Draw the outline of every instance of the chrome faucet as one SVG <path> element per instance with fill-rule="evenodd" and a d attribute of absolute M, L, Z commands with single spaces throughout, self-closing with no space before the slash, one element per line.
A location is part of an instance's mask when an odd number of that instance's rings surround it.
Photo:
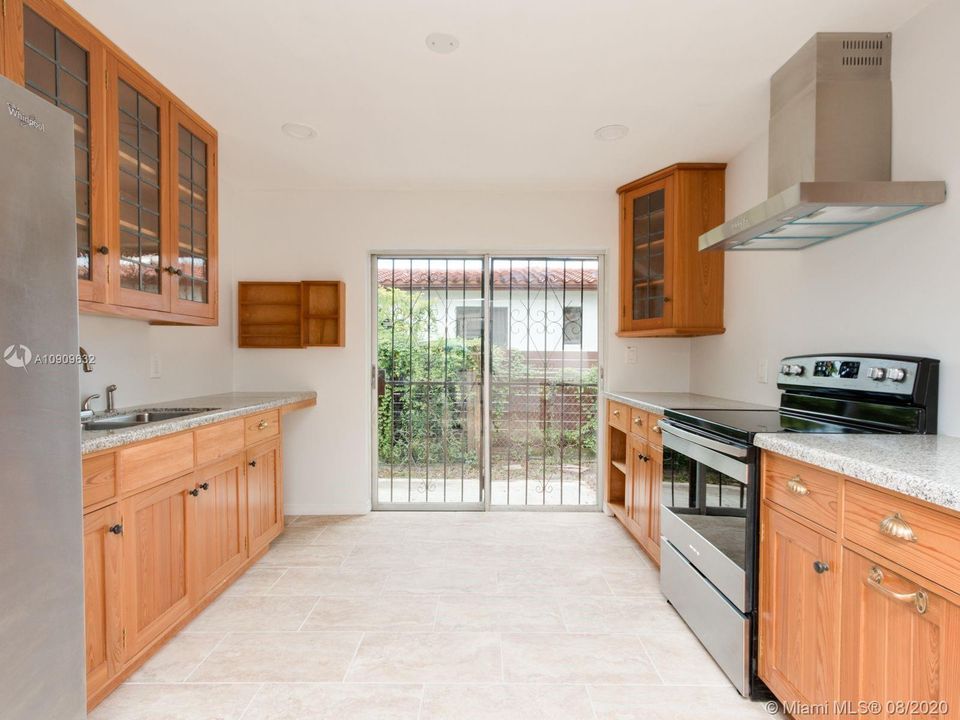
<path fill-rule="evenodd" d="M 115 401 L 114 394 L 117 389 L 117 384 L 112 384 L 106 387 L 107 399 L 107 404 L 106 411 L 113 411 L 115 408 Z"/>
<path fill-rule="evenodd" d="M 80 415 L 81 421 L 88 419 L 93 416 L 94 412 L 89 406 L 90 401 L 101 397 L 100 394 L 93 394 L 83 399 L 81 406 L 81 410 Z"/>

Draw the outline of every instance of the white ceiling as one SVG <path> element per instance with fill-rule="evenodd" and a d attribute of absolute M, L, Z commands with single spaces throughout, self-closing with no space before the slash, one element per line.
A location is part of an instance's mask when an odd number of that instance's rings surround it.
<path fill-rule="evenodd" d="M 234 182 L 256 188 L 359 187 L 612 187 L 675 161 L 727 161 L 766 128 L 768 77 L 817 30 L 893 31 L 932 0 L 273 0 L 73 0 L 76 8 L 220 130 L 222 172 Z M 456 34 L 462 45 L 453 55 L 439 55 L 426 50 L 425 35 L 436 31 Z M 279 132 L 288 120 L 314 125 L 320 133 L 313 141 L 293 141 Z M 594 140 L 594 129 L 613 122 L 630 126 L 629 136 L 615 143 Z"/>

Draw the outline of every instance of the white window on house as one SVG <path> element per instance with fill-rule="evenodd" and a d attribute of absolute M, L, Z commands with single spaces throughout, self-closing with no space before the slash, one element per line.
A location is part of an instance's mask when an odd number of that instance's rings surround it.
<path fill-rule="evenodd" d="M 470 339 L 481 338 L 483 333 L 483 311 L 481 306 L 457 306 L 456 311 L 456 334 L 458 338 Z M 493 345 L 507 345 L 509 337 L 508 308 L 503 307 L 492 307 L 492 322 L 491 327 L 492 341 Z"/>
<path fill-rule="evenodd" d="M 568 306 L 564 308 L 563 317 L 563 338 L 564 344 L 579 345 L 582 343 L 582 306 Z"/>

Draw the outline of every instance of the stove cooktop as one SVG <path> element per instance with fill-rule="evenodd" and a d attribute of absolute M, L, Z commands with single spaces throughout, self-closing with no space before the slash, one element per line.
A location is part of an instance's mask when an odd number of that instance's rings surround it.
<path fill-rule="evenodd" d="M 872 431 L 852 425 L 848 425 L 792 415 L 773 409 L 768 410 L 667 410 L 665 416 L 680 424 L 699 429 L 723 438 L 750 444 L 756 434 L 789 432 L 798 433 L 839 433 L 860 434 Z"/>

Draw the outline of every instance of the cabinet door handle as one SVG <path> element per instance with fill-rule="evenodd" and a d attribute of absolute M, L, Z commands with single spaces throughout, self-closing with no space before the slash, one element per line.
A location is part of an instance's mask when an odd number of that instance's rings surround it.
<path fill-rule="evenodd" d="M 249 461 L 248 464 L 251 467 L 256 467 L 257 463 L 256 460 L 251 460 L 253 461 Z"/>
<path fill-rule="evenodd" d="M 109 253 L 109 249 L 107 245 L 102 245 L 97 248 L 97 252 L 102 255 L 106 255 Z"/>
<path fill-rule="evenodd" d="M 818 574 L 822 574 L 826 572 L 830 569 L 829 564 L 818 560 L 813 563 L 813 568 Z"/>
<path fill-rule="evenodd" d="M 123 527 L 122 524 L 116 524 L 108 528 L 109 532 L 116 535 L 121 535 L 123 531 Z"/>
<path fill-rule="evenodd" d="M 196 497 L 199 495 L 199 489 L 195 488 L 187 492 L 190 495 Z"/>
<path fill-rule="evenodd" d="M 262 430 L 269 426 L 269 422 L 265 420 L 261 420 L 258 424 L 258 430 Z"/>
<path fill-rule="evenodd" d="M 163 269 L 168 273 L 172 275 L 183 276 L 183 273 L 182 269 L 176 268 L 172 266 L 169 266 Z"/>
<path fill-rule="evenodd" d="M 921 590 L 911 593 L 898 593 L 889 589 L 883 585 L 884 575 L 882 570 L 878 566 L 873 566 L 868 574 L 868 580 L 872 587 L 887 597 L 896 601 L 913 604 L 919 614 L 923 614 L 927 611 L 929 602 L 928 596 L 926 592 Z"/>
<path fill-rule="evenodd" d="M 200 483 L 199 488 L 205 491 L 209 489 L 209 482 L 205 482 L 201 484 Z"/>
<path fill-rule="evenodd" d="M 615 409 L 612 411 L 612 413 L 615 417 L 619 417 L 622 411 Z"/>
<path fill-rule="evenodd" d="M 798 475 L 789 479 L 786 484 L 789 491 L 799 496 L 805 496 L 809 494 L 809 490 L 800 480 L 800 476 Z"/>
<path fill-rule="evenodd" d="M 655 424 L 651 429 L 651 431 L 655 433 L 660 434 L 662 433 L 662 429 L 659 426 L 659 424 Z"/>
<path fill-rule="evenodd" d="M 896 512 L 891 515 L 883 519 L 879 524 L 879 531 L 883 534 L 895 539 L 911 542 L 917 542 L 918 538 L 909 524 L 904 520 L 899 512 Z"/>
<path fill-rule="evenodd" d="M 633 419 L 633 423 L 638 426 L 642 424 L 642 420 L 640 417 L 636 417 L 634 418 Z"/>

